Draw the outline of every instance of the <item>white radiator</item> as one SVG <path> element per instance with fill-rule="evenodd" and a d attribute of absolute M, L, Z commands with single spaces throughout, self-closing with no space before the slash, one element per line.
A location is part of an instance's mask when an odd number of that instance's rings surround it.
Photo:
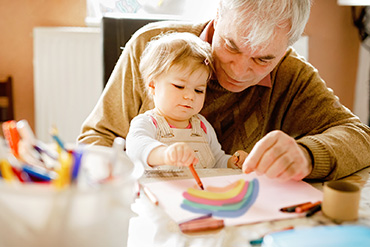
<path fill-rule="evenodd" d="M 34 85 L 35 107 L 35 132 L 37 138 L 45 142 L 49 142 L 52 140 L 49 133 L 52 126 L 57 126 L 61 139 L 66 142 L 75 143 L 77 137 L 80 131 L 81 124 L 92 110 L 96 103 L 103 89 L 102 63 L 102 40 L 100 28 L 58 27 L 40 27 L 34 29 Z"/>

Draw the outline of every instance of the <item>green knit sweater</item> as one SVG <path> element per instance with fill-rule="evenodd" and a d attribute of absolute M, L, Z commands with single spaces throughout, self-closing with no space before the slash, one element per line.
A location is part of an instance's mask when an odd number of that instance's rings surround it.
<path fill-rule="evenodd" d="M 313 160 L 313 169 L 307 179 L 331 180 L 340 178 L 351 174 L 370 165 L 370 129 L 340 103 L 338 99 L 319 76 L 317 70 L 298 55 L 290 48 L 277 66 L 271 73 L 272 87 L 268 87 L 257 85 L 238 93 L 229 92 L 220 86 L 217 81 L 211 81 L 208 85 L 204 107 L 201 112 L 214 127 L 220 142 L 225 152 L 230 154 L 240 149 L 250 152 L 253 147 L 264 135 L 273 130 L 280 130 L 295 138 L 297 142 L 308 150 Z M 199 36 L 207 23 L 198 24 L 177 22 L 160 22 L 150 24 L 138 31 L 126 45 L 121 55 L 98 103 L 83 125 L 81 134 L 78 138 L 79 143 L 92 143 L 98 145 L 111 146 L 116 136 L 126 137 L 130 122 L 135 116 L 155 107 L 152 101 L 147 95 L 144 84 L 138 68 L 141 54 L 147 42 L 153 37 L 163 32 L 173 31 L 182 32 L 190 32 Z"/>

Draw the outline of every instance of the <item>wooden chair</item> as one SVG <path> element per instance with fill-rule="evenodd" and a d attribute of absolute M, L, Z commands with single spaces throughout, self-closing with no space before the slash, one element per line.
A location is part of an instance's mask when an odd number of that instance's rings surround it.
<path fill-rule="evenodd" d="M 14 113 L 13 96 L 12 83 L 12 79 L 10 76 L 5 80 L 0 80 L 0 122 L 3 122 L 14 119 Z"/>

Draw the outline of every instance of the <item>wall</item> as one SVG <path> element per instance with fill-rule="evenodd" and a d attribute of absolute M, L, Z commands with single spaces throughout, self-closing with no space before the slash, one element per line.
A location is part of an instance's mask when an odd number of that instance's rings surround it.
<path fill-rule="evenodd" d="M 358 32 L 352 23 L 351 11 L 351 7 L 347 6 L 338 6 L 336 0 L 315 0 L 313 3 L 310 19 L 305 31 L 309 38 L 309 61 L 318 69 L 321 76 L 326 82 L 328 87 L 332 88 L 334 92 L 340 99 L 341 103 L 352 110 L 353 109 L 354 95 L 356 79 L 359 47 L 360 43 Z"/>
<path fill-rule="evenodd" d="M 34 102 L 33 69 L 33 28 L 37 26 L 84 26 L 84 20 L 86 13 L 86 0 L 55 0 L 51 1 L 45 0 L 24 0 L 20 1 L 8 0 L 0 0 L 0 14 L 1 18 L 0 25 L 1 40 L 0 51 L 0 76 L 3 77 L 9 75 L 13 77 L 13 83 L 15 111 L 15 120 L 27 119 L 34 130 Z"/>
<path fill-rule="evenodd" d="M 25 0 L 21 1 L 7 0 L 0 0 L 1 5 L 0 12 L 1 19 L 0 26 L 1 37 L 0 54 L 0 76 L 13 75 L 14 82 L 15 120 L 27 119 L 34 130 L 33 67 L 32 63 L 33 55 L 32 29 L 37 26 L 85 26 L 84 20 L 86 11 L 86 0 Z M 343 104 L 352 109 L 353 103 L 354 86 L 356 79 L 356 73 L 359 42 L 357 36 L 357 30 L 352 26 L 350 11 L 350 7 L 337 6 L 336 0 L 316 0 L 313 4 L 311 16 L 306 31 L 310 38 L 309 59 L 312 64 L 318 68 L 322 77 L 340 98 Z"/>

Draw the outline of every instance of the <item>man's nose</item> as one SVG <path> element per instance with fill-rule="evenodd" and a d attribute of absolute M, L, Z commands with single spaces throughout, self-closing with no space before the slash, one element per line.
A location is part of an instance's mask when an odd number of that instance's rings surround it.
<path fill-rule="evenodd" d="M 230 67 L 233 73 L 234 78 L 233 79 L 239 80 L 245 76 L 245 74 L 252 70 L 253 63 L 252 59 L 248 56 L 243 56 L 239 55 L 241 56 L 237 56 L 231 61 L 231 65 Z"/>

